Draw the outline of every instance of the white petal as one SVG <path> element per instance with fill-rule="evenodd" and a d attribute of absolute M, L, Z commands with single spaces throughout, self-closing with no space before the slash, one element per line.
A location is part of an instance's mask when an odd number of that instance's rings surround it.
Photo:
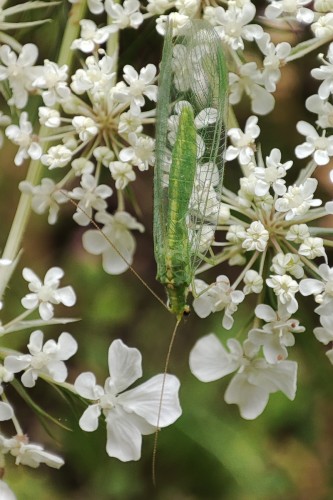
<path fill-rule="evenodd" d="M 84 372 L 77 377 L 75 381 L 74 386 L 78 394 L 83 397 L 87 399 L 94 400 L 101 396 L 104 392 L 101 387 L 96 385 L 96 379 L 94 374 L 90 372 Z"/>
<path fill-rule="evenodd" d="M 17 500 L 17 498 L 15 495 L 6 483 L 2 480 L 0 480 L 0 499 L 3 500 Z"/>
<path fill-rule="evenodd" d="M 324 288 L 324 284 L 320 281 L 315 279 L 305 279 L 300 282 L 299 287 L 300 293 L 305 296 L 311 295 L 312 294 L 316 295 L 322 292 Z"/>
<path fill-rule="evenodd" d="M 108 361 L 109 371 L 112 381 L 117 393 L 122 392 L 134 383 L 138 378 L 142 377 L 142 357 L 140 351 L 135 348 L 130 348 L 123 343 L 121 339 L 116 339 L 110 345 L 108 353 Z"/>
<path fill-rule="evenodd" d="M 71 286 L 68 286 L 61 288 L 56 291 L 56 296 L 59 301 L 65 305 L 65 306 L 70 307 L 74 305 L 76 301 L 76 296 L 74 291 L 72 287 Z"/>
<path fill-rule="evenodd" d="M 31 360 L 31 356 L 29 355 L 22 355 L 14 356 L 10 355 L 5 358 L 4 363 L 5 368 L 9 371 L 13 373 L 17 373 L 26 369 L 30 364 Z"/>
<path fill-rule="evenodd" d="M 58 343 L 59 350 L 57 354 L 57 359 L 62 360 L 66 360 L 68 359 L 76 353 L 78 348 L 78 345 L 76 341 L 73 336 L 66 332 L 64 332 L 59 336 Z"/>
<path fill-rule="evenodd" d="M 127 411 L 131 411 L 142 417 L 152 425 L 157 425 L 158 415 L 161 398 L 162 397 L 162 403 L 160 416 L 158 424 L 160 428 L 170 425 L 181 416 L 181 408 L 179 403 L 178 394 L 180 383 L 176 376 L 166 374 L 162 393 L 162 387 L 164 376 L 162 373 L 153 377 L 141 385 L 118 396 L 118 400 Z"/>
<path fill-rule="evenodd" d="M 9 404 L 4 402 L 0 402 L 0 421 L 3 421 L 11 419 L 14 415 L 13 409 L 12 408 Z"/>
<path fill-rule="evenodd" d="M 264 389 L 258 386 L 253 385 L 248 382 L 247 377 L 245 373 L 241 373 L 235 375 L 229 384 L 224 396 L 226 403 L 231 404 L 238 404 L 242 418 L 250 420 L 257 418 L 264 410 L 269 400 L 269 393 Z"/>
<path fill-rule="evenodd" d="M 255 315 L 259 318 L 264 320 L 265 322 L 269 322 L 276 321 L 277 317 L 277 316 L 274 310 L 269 306 L 264 304 L 261 304 L 256 307 L 255 311 Z"/>
<path fill-rule="evenodd" d="M 126 413 L 117 414 L 113 412 L 107 417 L 107 440 L 106 451 L 109 456 L 117 458 L 123 462 L 140 460 L 141 452 L 142 436 L 138 429 L 130 420 L 126 418 Z"/>
<path fill-rule="evenodd" d="M 207 335 L 197 341 L 190 354 L 189 361 L 191 371 L 201 382 L 208 382 L 217 380 L 234 371 L 238 368 L 239 364 L 230 355 L 225 349 L 215 334 L 211 334 Z"/>
<path fill-rule="evenodd" d="M 91 432 L 95 431 L 98 427 L 98 420 L 101 413 L 101 410 L 99 405 L 97 404 L 93 404 L 95 405 L 90 405 L 84 412 L 79 421 L 79 426 L 80 424 L 81 429 L 87 432 Z"/>

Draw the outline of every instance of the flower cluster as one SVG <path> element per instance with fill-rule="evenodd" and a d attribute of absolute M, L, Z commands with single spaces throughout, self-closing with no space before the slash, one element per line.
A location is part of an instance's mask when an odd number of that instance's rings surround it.
<path fill-rule="evenodd" d="M 146 172 L 155 166 L 155 141 L 151 133 L 156 114 L 158 68 L 148 61 L 139 68 L 136 62 L 119 66 L 119 31 L 142 29 L 148 19 L 155 18 L 157 34 L 164 36 L 169 20 L 175 36 L 180 34 L 190 19 L 203 19 L 212 26 L 224 50 L 228 68 L 230 121 L 226 134 L 229 141 L 224 160 L 238 163 L 241 173 L 236 193 L 227 186 L 219 193 L 217 166 L 205 156 L 211 144 L 206 140 L 217 119 L 218 110 L 208 102 L 201 102 L 206 59 L 197 52 L 209 48 L 209 40 L 187 48 L 179 42 L 172 52 L 173 85 L 183 96 L 171 104 L 166 127 L 167 156 L 163 169 L 163 185 L 169 185 L 167 178 L 183 110 L 191 106 L 198 166 L 189 200 L 189 212 L 196 214 L 188 238 L 201 256 L 208 251 L 209 258 L 199 271 L 225 263 L 234 268 L 232 273 L 218 269 L 216 278 L 210 284 L 198 278 L 192 283 L 193 309 L 201 319 L 213 314 L 220 316 L 223 336 L 234 334 L 234 317 L 249 307 L 254 313 L 236 335 L 223 341 L 213 332 L 198 340 L 190 353 L 190 370 L 202 383 L 232 375 L 224 395 L 225 402 L 238 405 L 242 417 L 253 420 L 265 410 L 271 394 L 281 390 L 291 401 L 296 395 L 298 365 L 288 354 L 306 328 L 299 323 L 302 297 L 313 296 L 319 326 L 314 328 L 315 339 L 328 346 L 327 357 L 333 365 L 333 269 L 329 262 L 332 231 L 315 222 L 333 212 L 333 200 L 324 204 L 318 193 L 317 170 L 333 161 L 333 5 L 331 0 L 269 0 L 259 13 L 251 0 L 230 0 L 222 3 L 196 0 L 126 0 L 119 2 L 112 0 L 69 0 L 71 9 L 58 61 L 52 60 L 52 54 L 43 60 L 35 43 L 20 43 L 6 31 L 35 27 L 44 22 L 42 13 L 48 7 L 58 8 L 57 2 L 25 2 L 9 7 L 0 0 L 0 91 L 12 114 L 0 113 L 0 148 L 8 140 L 14 147 L 13 164 L 19 167 L 30 161 L 29 173 L 20 183 L 21 201 L 0 262 L 0 309 L 5 308 L 4 295 L 19 258 L 30 207 L 36 214 L 46 214 L 50 225 L 57 224 L 63 205 L 75 206 L 74 221 L 81 228 L 83 249 L 101 257 L 103 270 L 116 276 L 131 267 L 136 246 L 135 234 L 144 232 L 144 225 L 129 211 L 140 215 L 139 201 L 131 188 L 139 176 L 149 178 Z M 11 438 L 0 433 L 0 453 L 3 467 L 8 456 L 13 456 L 17 465 L 62 467 L 63 459 L 46 451 L 38 444 L 30 443 L 7 396 L 6 384 L 19 383 L 23 394 L 42 380 L 85 400 L 87 406 L 78 423 L 87 433 L 96 430 L 100 421 L 105 422 L 107 433 L 106 453 L 123 461 L 139 460 L 143 437 L 173 423 L 182 415 L 178 395 L 180 382 L 173 374 L 158 374 L 132 389 L 132 384 L 142 376 L 141 353 L 118 339 L 111 343 L 108 353 L 109 374 L 103 386 L 97 384 L 94 372 L 82 372 L 73 384 L 67 382 L 68 370 L 66 363 L 78 350 L 77 341 L 65 330 L 55 339 L 44 340 L 44 326 L 70 323 L 75 319 L 55 317 L 57 306 L 73 307 L 77 298 L 72 286 L 59 286 L 65 272 L 56 265 L 47 271 L 43 281 L 28 266 L 23 268 L 23 278 L 29 283 L 21 301 L 23 311 L 6 323 L 0 323 L 0 336 L 26 329 L 30 330 L 26 349 L 20 351 L 1 348 L 0 391 L 0 421 L 11 421 L 15 430 Z M 294 124 L 301 137 L 293 159 L 286 159 L 278 144 L 269 151 L 260 142 L 260 117 L 274 111 L 276 90 L 286 64 L 326 46 L 328 53 L 319 55 L 319 66 L 310 71 L 319 91 L 307 98 L 305 106 L 314 116 L 313 123 L 302 120 Z M 275 38 L 273 34 L 286 25 L 304 32 L 308 39 L 300 43 Z M 237 122 L 238 106 L 242 102 L 251 110 L 243 128 Z M 183 60 L 188 59 L 197 67 L 197 77 L 193 83 L 184 69 Z M 37 20 L 15 22 L 15 17 L 26 10 L 40 13 Z M 16 498 L 5 482 L 0 479 L 0 497 L 10 500 Z M 198 101 L 193 107 L 186 98 L 198 86 Z M 210 221 L 201 231 L 196 228 L 202 218 Z M 32 112 L 34 103 L 39 101 L 38 112 Z M 215 239 L 212 220 L 217 220 Z M 299 176 L 293 176 L 294 162 Z"/>

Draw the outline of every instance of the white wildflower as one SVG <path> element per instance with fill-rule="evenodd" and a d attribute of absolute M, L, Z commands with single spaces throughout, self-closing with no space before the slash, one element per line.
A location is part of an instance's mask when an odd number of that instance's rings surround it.
<path fill-rule="evenodd" d="M 227 148 L 226 155 L 226 160 L 230 161 L 238 157 L 240 165 L 245 165 L 249 164 L 254 157 L 255 147 L 255 139 L 257 139 L 260 134 L 260 129 L 258 125 L 258 116 L 250 116 L 247 120 L 245 125 L 244 132 L 238 128 L 232 128 L 228 130 L 228 135 L 232 144 L 232 145 Z"/>
<path fill-rule="evenodd" d="M 269 239 L 269 233 L 260 221 L 253 221 L 245 233 L 246 233 L 245 238 L 242 243 L 242 247 L 247 251 L 251 251 L 255 250 L 261 252 L 262 252 L 266 249 L 267 243 Z"/>
<path fill-rule="evenodd" d="M 287 212 L 285 218 L 287 221 L 299 216 L 305 215 L 309 210 L 312 207 L 320 206 L 322 202 L 320 199 L 313 199 L 313 195 L 317 187 L 318 181 L 313 178 L 308 178 L 303 184 L 296 186 L 289 186 L 288 191 L 280 198 L 275 201 L 275 209 L 279 212 Z"/>
<path fill-rule="evenodd" d="M 313 154 L 313 158 L 317 165 L 326 165 L 330 161 L 330 157 L 333 156 L 333 135 L 326 137 L 325 130 L 320 136 L 312 125 L 304 121 L 299 121 L 297 124 L 297 128 L 298 132 L 306 137 L 306 141 L 300 145 L 295 148 L 295 153 L 298 158 L 305 158 Z"/>
<path fill-rule="evenodd" d="M 155 145 L 155 141 L 151 137 L 145 136 L 138 136 L 134 133 L 129 133 L 128 140 L 130 147 L 125 148 L 120 151 L 119 156 L 120 160 L 125 163 L 129 162 L 138 167 L 141 172 L 148 169 L 150 165 L 154 165 L 155 159 L 154 151 Z"/>
<path fill-rule="evenodd" d="M 286 309 L 288 313 L 292 314 L 298 310 L 298 304 L 295 295 L 299 291 L 299 286 L 297 282 L 290 277 L 292 276 L 285 274 L 283 275 L 272 275 L 266 279 L 266 284 L 273 289 L 279 301 Z"/>
<path fill-rule="evenodd" d="M 111 33 L 117 32 L 117 27 L 112 24 L 101 28 L 97 28 L 96 24 L 91 20 L 85 19 L 80 20 L 81 32 L 81 37 L 73 41 L 70 48 L 73 50 L 78 49 L 85 53 L 90 53 L 97 49 L 101 45 L 105 43 L 108 39 Z"/>
<path fill-rule="evenodd" d="M 37 142 L 38 138 L 33 135 L 33 129 L 31 124 L 28 120 L 28 116 L 27 112 L 20 113 L 19 126 L 15 125 L 10 125 L 6 128 L 5 133 L 8 138 L 15 144 L 19 146 L 19 148 L 16 154 L 14 161 L 17 166 L 21 166 L 25 159 L 29 158 L 36 160 L 40 158 L 42 154 L 42 149 L 39 143 Z"/>
<path fill-rule="evenodd" d="M 107 185 L 102 184 L 98 185 L 97 179 L 91 174 L 83 174 L 80 183 L 82 187 L 76 187 L 69 194 L 73 200 L 79 200 L 75 214 L 74 213 L 73 218 L 80 226 L 87 226 L 90 222 L 93 214 L 93 210 L 102 211 L 107 208 L 107 203 L 105 200 L 112 195 L 112 189 Z"/>
<path fill-rule="evenodd" d="M 137 0 L 124 0 L 123 4 L 121 5 L 117 3 L 112 0 L 105 0 L 105 10 L 112 20 L 112 23 L 119 29 L 123 29 L 129 27 L 137 29 L 143 22 L 143 16 L 139 10 L 140 8 L 140 2 Z"/>
<path fill-rule="evenodd" d="M 133 166 L 128 163 L 123 162 L 119 161 L 114 161 L 116 162 L 111 162 L 109 167 L 112 177 L 115 181 L 116 189 L 123 189 L 127 186 L 129 182 L 133 182 L 136 178 L 136 173 L 133 171 Z"/>

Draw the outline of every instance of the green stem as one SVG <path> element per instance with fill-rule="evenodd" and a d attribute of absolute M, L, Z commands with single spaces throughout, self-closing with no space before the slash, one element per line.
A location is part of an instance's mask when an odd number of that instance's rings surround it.
<path fill-rule="evenodd" d="M 23 236 L 29 220 L 31 208 L 31 199 L 30 195 L 22 193 L 18 205 L 2 257 L 10 260 L 15 261 L 18 255 L 22 242 Z M 70 67 L 73 57 L 73 52 L 69 48 L 72 42 L 78 35 L 80 28 L 79 22 L 83 17 L 86 10 L 86 0 L 82 0 L 81 2 L 74 4 L 69 14 L 68 21 L 64 32 L 58 60 L 58 65 L 68 64 Z M 33 185 L 36 185 L 40 180 L 43 166 L 39 160 L 32 160 L 29 166 L 26 180 Z M 9 266 L 0 270 L 0 300 L 3 296 L 15 266 Z M 48 136 L 49 132 L 45 126 L 41 126 L 39 133 L 39 137 L 44 138 Z M 48 145 L 46 141 L 43 149 L 47 151 Z"/>

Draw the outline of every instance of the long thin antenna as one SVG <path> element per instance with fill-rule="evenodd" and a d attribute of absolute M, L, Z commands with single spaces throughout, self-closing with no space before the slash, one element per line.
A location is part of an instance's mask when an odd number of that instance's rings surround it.
<path fill-rule="evenodd" d="M 165 384 L 167 371 L 168 367 L 174 342 L 179 325 L 182 319 L 182 316 L 178 317 L 173 331 L 171 337 L 166 358 L 165 364 L 162 384 L 159 404 L 157 421 L 154 442 L 152 460 L 152 481 L 155 488 L 156 486 L 156 465 L 157 449 L 159 428 L 159 424 L 161 415 L 163 398 Z"/>
<path fill-rule="evenodd" d="M 169 311 L 168 307 L 158 295 L 152 289 L 137 272 L 114 244 L 102 230 L 94 220 L 86 213 L 84 209 L 76 204 L 74 200 L 72 200 L 63 190 L 62 193 L 66 195 L 71 203 L 77 208 L 82 211 L 83 214 L 87 216 L 93 226 L 102 234 L 105 239 L 126 264 L 132 273 L 142 284 L 160 303 L 163 307 Z"/>

